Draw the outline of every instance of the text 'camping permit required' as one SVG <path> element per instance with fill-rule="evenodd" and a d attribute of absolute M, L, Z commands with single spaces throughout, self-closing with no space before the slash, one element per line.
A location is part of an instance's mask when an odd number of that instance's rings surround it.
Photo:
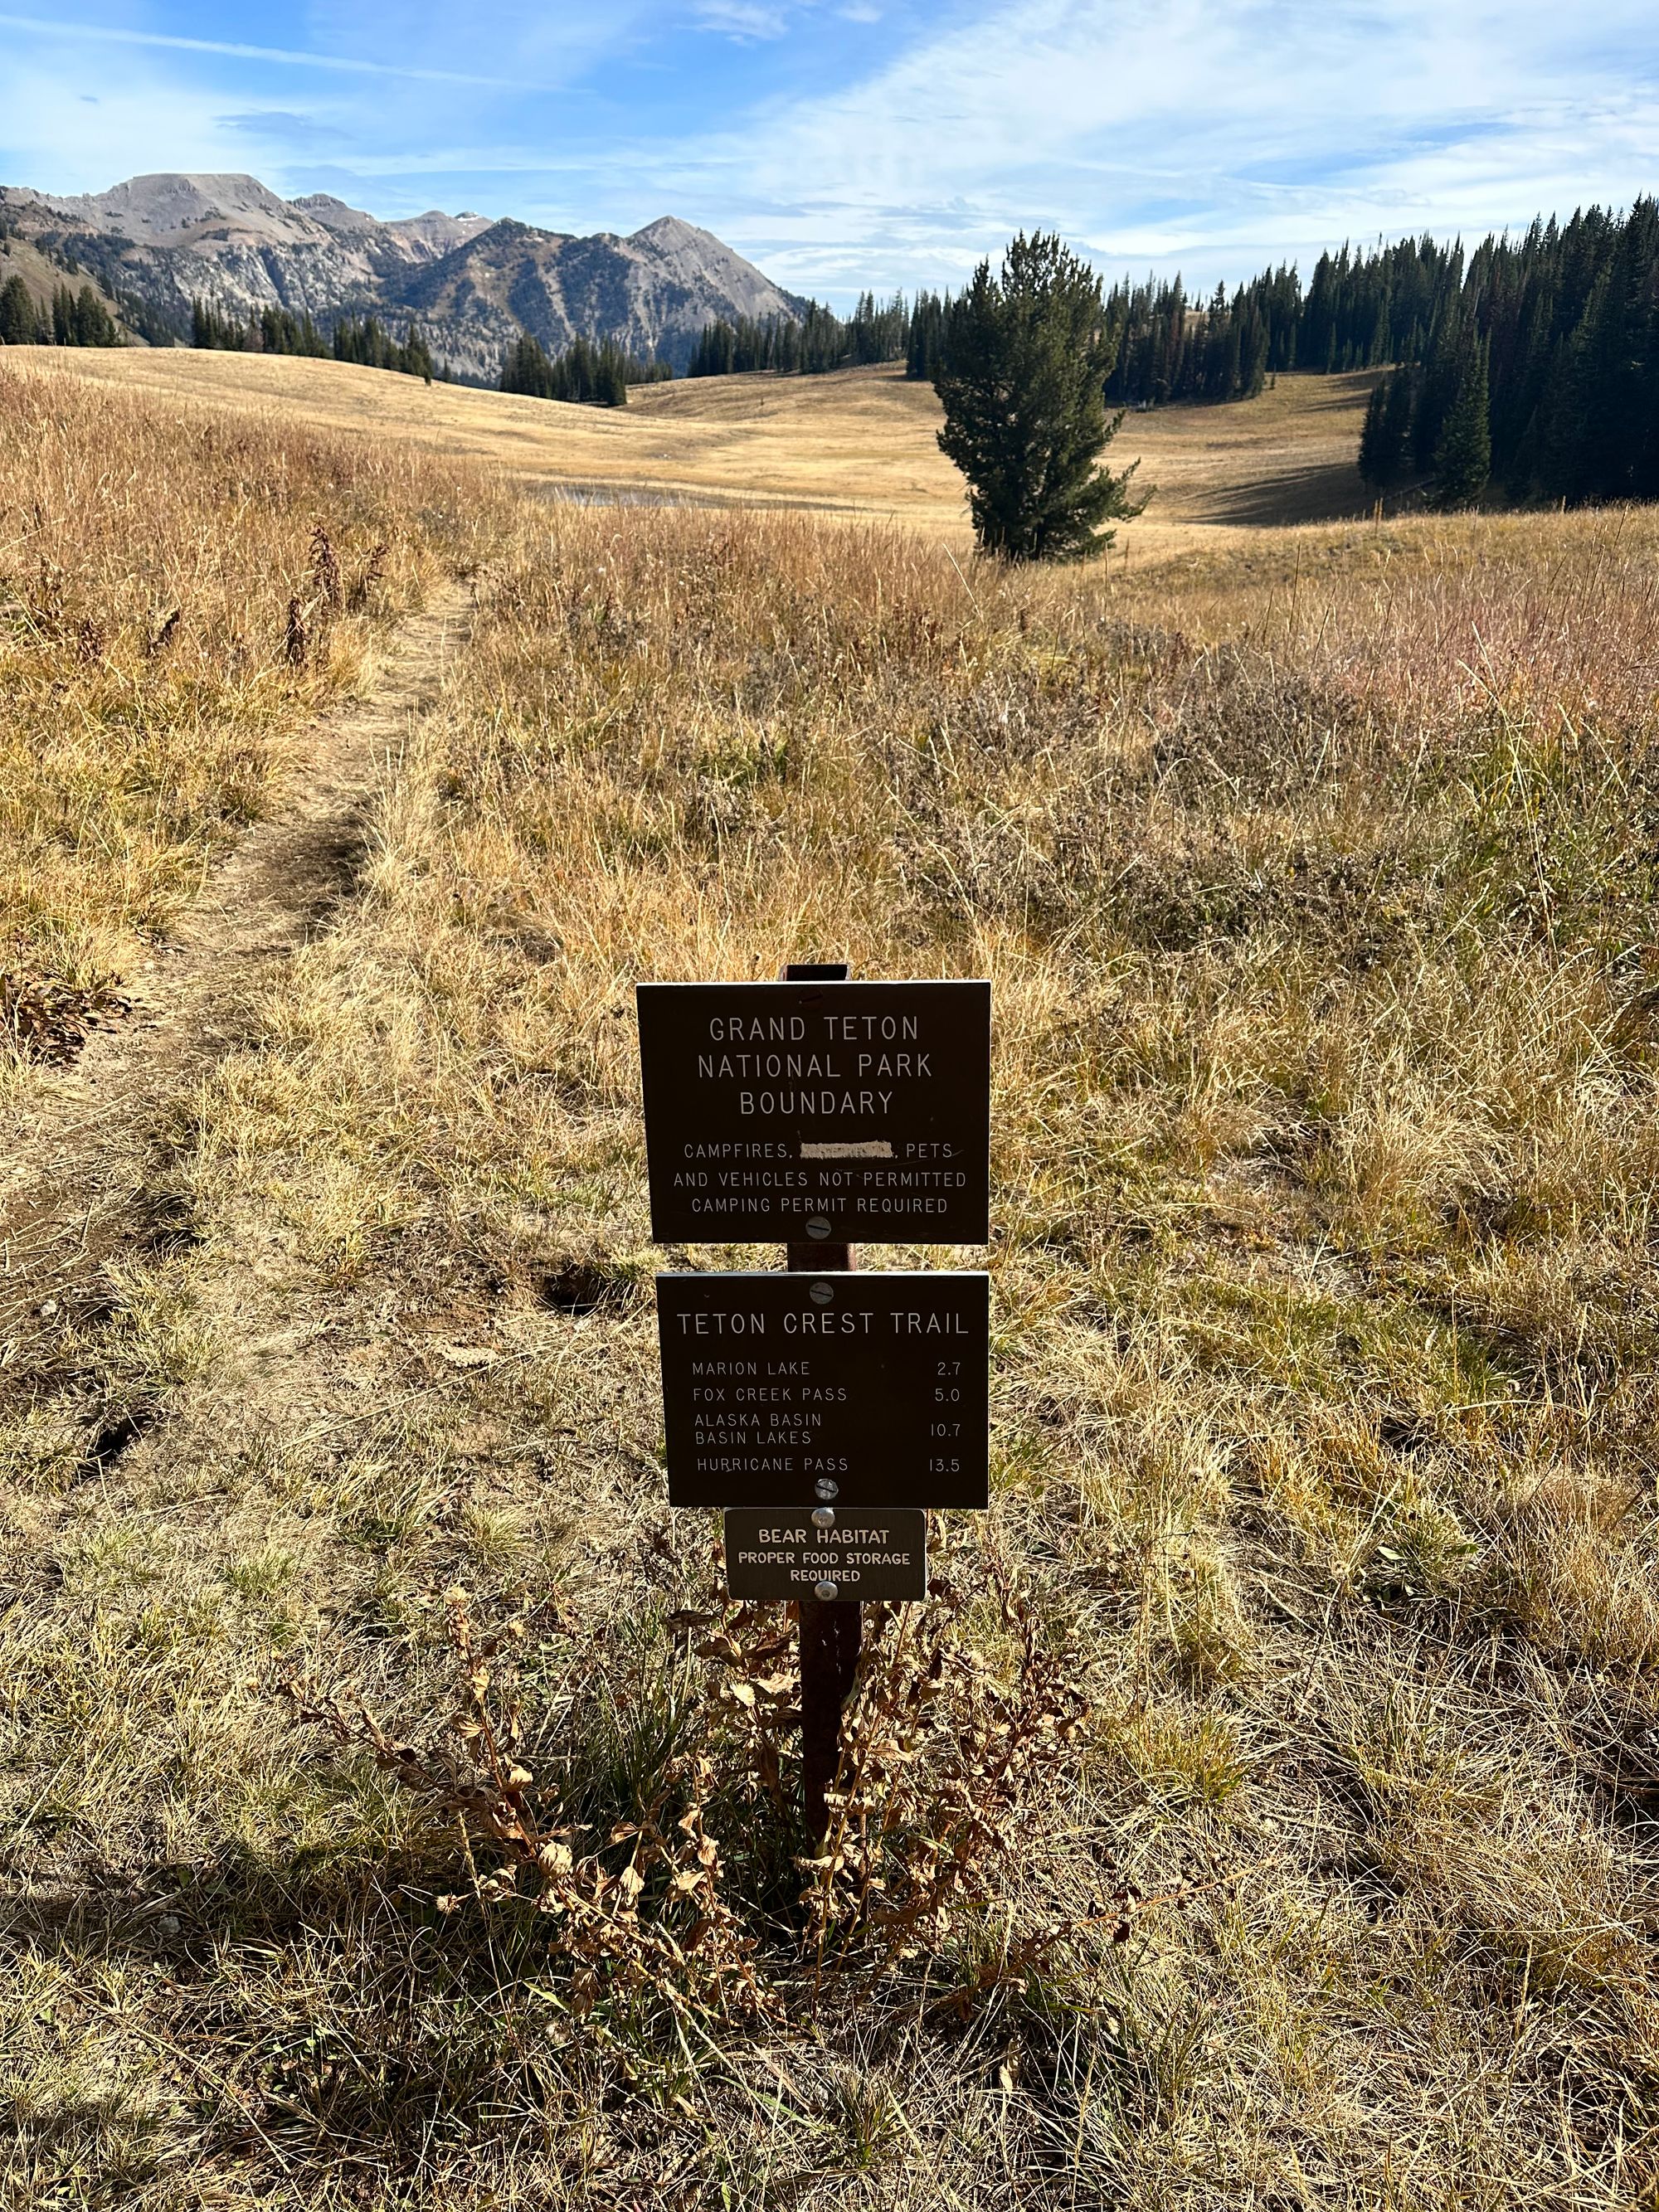
<path fill-rule="evenodd" d="M 988 981 L 647 983 L 637 989 L 653 1236 L 658 1242 L 984 1243 L 988 1234 L 991 998 Z"/>

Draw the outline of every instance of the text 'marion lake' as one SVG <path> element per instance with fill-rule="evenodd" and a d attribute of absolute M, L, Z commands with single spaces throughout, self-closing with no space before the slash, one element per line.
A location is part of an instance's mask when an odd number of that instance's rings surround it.
<path fill-rule="evenodd" d="M 657 1278 L 670 1503 L 678 1508 L 713 1506 L 983 1508 L 988 1501 L 988 1278 L 979 1271 L 864 1273 L 665 1273 Z"/>
<path fill-rule="evenodd" d="M 644 983 L 637 989 L 653 1239 L 672 1242 L 983 1243 L 988 1232 L 991 986 L 987 981 Z"/>

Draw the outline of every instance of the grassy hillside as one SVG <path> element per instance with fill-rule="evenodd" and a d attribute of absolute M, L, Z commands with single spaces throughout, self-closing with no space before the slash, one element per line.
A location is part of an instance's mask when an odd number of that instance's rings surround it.
<path fill-rule="evenodd" d="M 1659 2179 L 1659 2010 L 1651 1882 L 1659 1717 L 1655 1443 L 1655 659 L 1659 521 L 1638 513 L 1194 533 L 1178 559 L 1043 575 L 978 569 L 920 534 L 786 515 L 529 505 L 492 521 L 471 641 L 385 773 L 350 896 L 153 1128 L 125 1247 L 15 1318 L 0 1374 L 6 1938 L 6 2185 L 23 2203 L 517 2206 L 1607 2208 L 1650 2202 Z M 630 986 L 637 975 L 770 975 L 787 957 L 846 954 L 861 975 L 990 974 L 996 987 L 994 1508 L 938 1527 L 941 1598 L 885 1620 L 860 1693 L 840 1863 L 803 1874 L 786 1796 L 793 1653 L 783 1613 L 724 1613 L 708 1518 L 665 1509 Z M 54 404 L 83 425 L 106 403 L 95 381 L 59 380 Z M 228 495 L 198 524 L 210 562 L 243 510 Z M 13 1093 L 50 1112 L 54 1077 L 17 1066 Z M 773 1264 L 737 1248 L 694 1253 L 696 1265 Z"/>
<path fill-rule="evenodd" d="M 76 356 L 73 373 L 95 382 L 241 411 L 276 406 L 334 432 L 376 434 L 492 462 L 530 489 L 565 489 L 711 504 L 770 505 L 885 518 L 969 541 L 960 478 L 934 442 L 940 416 L 933 391 L 887 368 L 809 378 L 730 377 L 635 388 L 626 411 L 582 408 L 416 381 L 331 362 L 177 350 Z M 1356 470 L 1358 436 L 1372 375 L 1286 377 L 1255 401 L 1222 408 L 1181 407 L 1127 418 L 1113 464 L 1140 460 L 1140 485 L 1155 484 L 1158 494 L 1133 541 L 1148 556 L 1194 541 L 1194 525 L 1211 529 L 1340 519 L 1364 513 L 1370 503 Z"/>
<path fill-rule="evenodd" d="M 160 929 L 200 890 L 208 862 L 265 809 L 307 720 L 369 674 L 375 636 L 446 568 L 470 561 L 476 525 L 467 512 L 489 497 L 440 461 L 217 416 L 179 413 L 64 372 L 57 349 L 0 353 L 0 1030 L 67 1024 L 118 984 L 142 937 Z"/>
<path fill-rule="evenodd" d="M 119 307 L 91 270 L 83 266 L 71 272 L 20 236 L 0 239 L 0 287 L 15 276 L 20 277 L 37 303 L 49 306 L 57 289 L 66 284 L 77 293 L 88 285 L 118 324 L 122 321 Z M 142 348 L 145 343 L 121 325 L 128 344 Z"/>

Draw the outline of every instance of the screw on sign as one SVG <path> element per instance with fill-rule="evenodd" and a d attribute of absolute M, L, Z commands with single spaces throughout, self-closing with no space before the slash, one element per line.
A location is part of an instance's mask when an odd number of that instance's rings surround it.
<path fill-rule="evenodd" d="M 911 1508 L 842 1509 L 821 1504 L 806 1513 L 787 1513 L 774 1508 L 732 1508 L 724 1514 L 728 1587 L 733 1598 L 752 1600 L 817 1598 L 822 1602 L 915 1600 L 927 1595 L 927 1513 Z"/>
<path fill-rule="evenodd" d="M 990 988 L 984 981 L 850 983 L 845 964 L 795 964 L 779 984 L 641 984 L 637 992 L 653 1237 L 659 1242 L 783 1240 L 787 1273 L 659 1275 L 658 1305 L 671 1505 L 725 1508 L 728 1582 L 734 1596 L 789 1598 L 799 1607 L 805 1811 L 810 1833 L 821 1838 L 838 1754 L 840 1716 L 857 1670 L 864 1600 L 926 1595 L 926 1509 L 985 1507 L 988 1481 L 988 1279 L 980 1271 L 857 1273 L 853 1237 L 876 1243 L 982 1243 L 988 1234 Z"/>

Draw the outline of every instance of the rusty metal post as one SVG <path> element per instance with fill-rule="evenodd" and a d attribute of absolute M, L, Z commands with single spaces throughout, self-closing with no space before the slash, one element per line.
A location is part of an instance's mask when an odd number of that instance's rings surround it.
<path fill-rule="evenodd" d="M 834 1784 L 839 1760 L 839 1734 L 842 1715 L 855 1677 L 862 1639 L 862 1605 L 855 1601 L 824 1602 L 804 1598 L 799 1607 L 804 1818 L 807 1832 L 814 1845 L 823 1844 L 830 1821 L 825 1794 Z"/>
<path fill-rule="evenodd" d="M 839 1759 L 839 1733 L 842 1713 L 852 1688 L 862 1643 L 862 1606 L 857 1601 L 803 1598 L 799 1604 L 804 1813 L 807 1832 L 814 1845 L 823 1841 L 829 1821 L 824 1794 L 833 1784 Z M 789 1272 L 850 1271 L 856 1267 L 856 1253 L 851 1243 L 826 1242 L 787 1243 L 786 1265 Z M 848 981 L 848 963 L 790 963 L 784 970 L 785 981 Z"/>

